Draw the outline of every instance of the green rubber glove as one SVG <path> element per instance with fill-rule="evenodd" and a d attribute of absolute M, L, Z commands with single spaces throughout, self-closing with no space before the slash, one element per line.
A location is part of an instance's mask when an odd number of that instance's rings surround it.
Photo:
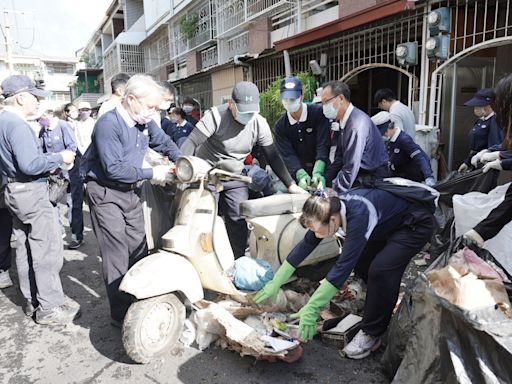
<path fill-rule="evenodd" d="M 312 339 L 316 333 L 317 323 L 317 319 L 320 309 L 326 305 L 339 290 L 328 281 L 324 279 L 314 293 L 305 306 L 297 313 L 291 315 L 290 318 L 300 318 L 298 333 L 299 338 L 305 341 L 308 341 Z"/>
<path fill-rule="evenodd" d="M 296 173 L 296 179 L 298 183 L 298 186 L 302 188 L 302 189 L 306 189 L 310 184 L 311 182 L 311 178 L 307 172 L 303 169 L 301 167 Z"/>
<path fill-rule="evenodd" d="M 276 301 L 278 292 L 280 288 L 291 276 L 294 272 L 296 268 L 289 263 L 285 260 L 275 274 L 273 279 L 266 284 L 254 297 L 253 301 L 256 303 L 260 303 L 270 297 L 272 297 L 272 302 L 275 303 Z"/>
<path fill-rule="evenodd" d="M 326 167 L 326 163 L 325 162 L 321 160 L 317 160 L 314 165 L 314 167 L 312 173 L 312 183 L 315 184 L 318 189 L 324 188 L 326 184 L 325 179 L 323 175 Z"/>

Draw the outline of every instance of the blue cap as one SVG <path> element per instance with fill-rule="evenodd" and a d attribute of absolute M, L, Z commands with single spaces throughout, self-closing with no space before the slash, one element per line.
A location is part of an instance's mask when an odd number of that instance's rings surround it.
<path fill-rule="evenodd" d="M 23 75 L 13 75 L 8 77 L 3 81 L 1 85 L 2 91 L 2 95 L 6 98 L 22 92 L 26 92 L 30 93 L 35 96 L 43 98 L 49 96 L 50 93 L 39 88 L 37 88 L 35 82 L 27 76 Z"/>
<path fill-rule="evenodd" d="M 468 101 L 463 105 L 467 106 L 476 107 L 481 107 L 486 106 L 491 104 L 494 99 L 494 93 L 493 89 L 489 88 L 484 88 L 479 90 L 478 90 L 473 97 L 473 98 Z"/>
<path fill-rule="evenodd" d="M 280 84 L 280 93 L 281 99 L 295 99 L 299 98 L 302 94 L 302 83 L 298 78 L 294 77 L 285 77 Z"/>

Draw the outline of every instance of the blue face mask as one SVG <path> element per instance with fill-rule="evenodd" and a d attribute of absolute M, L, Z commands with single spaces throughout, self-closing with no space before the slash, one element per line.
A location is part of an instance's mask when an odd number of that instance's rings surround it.
<path fill-rule="evenodd" d="M 254 112 L 248 112 L 244 113 L 240 112 L 236 106 L 234 103 L 236 111 L 236 116 L 235 120 L 239 122 L 241 124 L 245 126 L 246 125 L 251 121 L 255 114 Z"/>
<path fill-rule="evenodd" d="M 330 103 L 323 105 L 323 113 L 326 118 L 331 120 L 335 120 L 337 116 L 337 110 L 334 108 L 333 103 L 334 102 L 330 102 Z"/>

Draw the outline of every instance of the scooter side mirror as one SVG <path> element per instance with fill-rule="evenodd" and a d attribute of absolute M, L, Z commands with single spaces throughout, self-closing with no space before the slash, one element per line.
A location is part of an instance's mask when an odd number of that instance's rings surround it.
<path fill-rule="evenodd" d="M 244 166 L 243 162 L 235 159 L 225 159 L 218 161 L 215 166 L 215 168 L 236 174 L 241 174 L 242 170 L 243 170 Z"/>

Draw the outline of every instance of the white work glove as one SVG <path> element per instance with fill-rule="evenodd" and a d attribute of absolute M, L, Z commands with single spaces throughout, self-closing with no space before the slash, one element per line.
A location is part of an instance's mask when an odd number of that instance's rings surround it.
<path fill-rule="evenodd" d="M 433 177 L 427 177 L 429 178 L 425 179 L 425 184 L 430 187 L 433 187 L 436 183 Z"/>
<path fill-rule="evenodd" d="M 491 169 L 495 169 L 499 171 L 500 171 L 503 169 L 501 163 L 501 162 L 498 158 L 497 160 L 491 161 L 485 164 L 482 170 L 483 170 L 484 173 L 488 172 Z"/>
<path fill-rule="evenodd" d="M 332 122 L 331 125 L 331 130 L 334 131 L 338 131 L 340 130 L 340 126 L 338 122 Z"/>
<path fill-rule="evenodd" d="M 480 159 L 480 162 L 484 164 L 487 163 L 494 161 L 498 159 L 499 159 L 499 151 L 495 151 L 493 152 L 488 152 L 483 154 Z"/>
<path fill-rule="evenodd" d="M 288 188 L 288 192 L 292 194 L 307 194 L 309 193 L 305 190 L 299 187 L 297 184 L 293 183 Z"/>
<path fill-rule="evenodd" d="M 481 160 L 481 158 L 485 153 L 490 152 L 486 149 L 485 149 L 475 154 L 471 159 L 471 163 L 476 169 L 478 166 L 478 162 L 482 161 Z"/>
<path fill-rule="evenodd" d="M 460 173 L 464 173 L 468 171 L 469 169 L 468 165 L 464 163 L 462 163 L 458 169 L 459 174 Z"/>
<path fill-rule="evenodd" d="M 71 164 L 74 162 L 75 156 L 75 152 L 68 150 L 63 150 L 65 151 L 61 151 L 60 153 L 63 159 L 63 163 L 66 164 Z"/>
<path fill-rule="evenodd" d="M 168 180 L 169 180 L 171 167 L 168 165 L 158 165 L 154 167 L 153 168 L 153 176 L 151 180 L 152 185 L 153 184 L 160 185 L 164 186 Z"/>
<path fill-rule="evenodd" d="M 465 240 L 475 244 L 481 249 L 484 245 L 484 241 L 480 234 L 473 229 L 471 229 L 462 236 Z"/>

